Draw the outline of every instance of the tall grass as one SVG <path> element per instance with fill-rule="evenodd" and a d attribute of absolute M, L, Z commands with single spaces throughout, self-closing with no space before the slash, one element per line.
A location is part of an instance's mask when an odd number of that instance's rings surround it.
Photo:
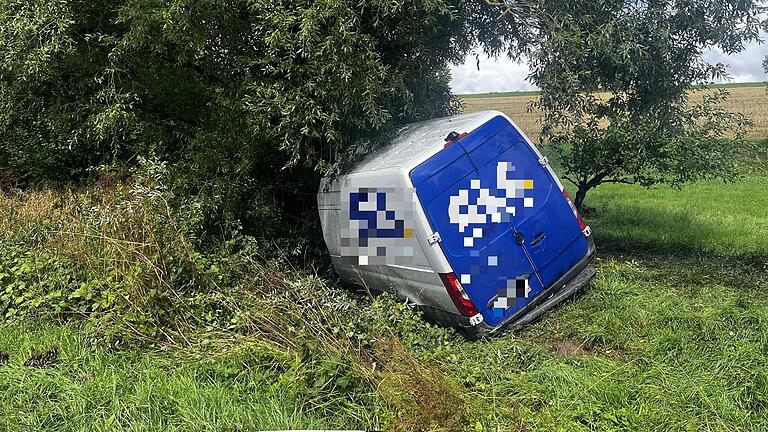
<path fill-rule="evenodd" d="M 165 187 L 162 174 L 143 174 L 123 181 L 108 177 L 91 187 L 68 190 L 6 191 L 0 199 L 0 350 L 10 353 L 10 361 L 0 368 L 0 428 L 7 430 L 255 430 L 271 428 L 347 428 L 409 430 L 768 430 L 768 300 L 764 294 L 768 283 L 765 172 L 758 163 L 737 183 L 701 182 L 679 190 L 610 185 L 596 190 L 586 203 L 599 250 L 598 275 L 587 291 L 521 332 L 467 341 L 453 330 L 431 326 L 395 298 L 348 291 L 261 241 L 244 236 L 203 245 L 197 210 L 203 205 L 190 198 L 180 201 Z M 23 365 L 32 353 L 57 345 L 60 357 L 41 369 Z"/>
<path fill-rule="evenodd" d="M 399 430 L 440 428 L 461 429 L 468 422 L 466 410 L 447 408 L 446 399 L 461 407 L 464 398 L 453 382 L 428 363 L 420 365 L 404 346 L 399 328 L 421 322 L 416 313 L 387 295 L 374 300 L 366 293 L 355 293 L 340 288 L 305 268 L 296 268 L 293 260 L 256 239 L 240 235 L 218 242 L 200 243 L 201 229 L 195 199 L 177 200 L 165 186 L 160 166 L 157 172 L 122 181 L 107 176 L 93 186 L 69 190 L 10 190 L 0 196 L 0 311 L 7 324 L 7 340 L 25 333 L 17 324 L 42 319 L 78 326 L 86 318 L 87 339 L 129 352 L 116 358 L 134 361 L 151 376 L 173 359 L 151 357 L 147 365 L 138 351 L 172 352 L 184 359 L 201 357 L 216 362 L 243 361 L 244 367 L 270 370 L 276 386 L 290 391 L 300 419 L 316 424 L 389 428 Z M 92 403 L 82 399 L 89 391 L 116 384 L 115 379 L 105 376 L 104 353 L 81 361 L 83 367 L 99 369 L 94 386 L 81 386 L 53 376 L 57 393 L 75 393 L 59 414 L 87 408 Z M 160 403 L 189 387 L 197 366 L 192 365 L 161 382 Z M 146 395 L 153 381 L 147 377 L 134 385 L 120 385 L 121 398 L 132 392 Z M 138 424 L 162 425 L 167 411 L 150 409 Z M 120 424 L 125 429 L 141 411 L 138 399 L 129 398 L 132 412 Z M 256 410 L 266 410 L 271 403 L 286 409 L 286 400 L 277 393 Z M 24 377 L 24 368 L 17 364 L 6 371 L 10 382 Z M 191 411 L 172 425 L 181 428 L 195 417 Z M 26 397 L 21 388 L 10 385 L 7 394 Z M 198 388 L 199 392 L 231 391 L 240 396 L 240 387 L 225 390 Z M 75 357 L 82 357 L 84 348 L 71 346 Z M 35 423 L 45 413 L 30 411 Z M 204 403 L 219 403 L 215 392 Z M 15 349 L 14 357 L 28 349 L 28 345 Z M 117 374 L 128 377 L 127 364 Z M 340 420 L 316 422 L 337 416 Z M 69 339 L 63 345 L 77 345 Z"/>

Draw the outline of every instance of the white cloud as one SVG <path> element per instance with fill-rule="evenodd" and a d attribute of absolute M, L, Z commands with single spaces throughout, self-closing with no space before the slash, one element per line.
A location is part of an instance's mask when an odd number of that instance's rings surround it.
<path fill-rule="evenodd" d="M 536 90 L 534 86 L 526 80 L 529 70 L 526 60 L 517 61 L 505 58 L 493 59 L 484 56 L 480 57 L 480 67 L 478 71 L 476 58 L 471 54 L 462 65 L 453 66 L 451 70 L 453 77 L 451 84 L 454 94 Z M 768 76 L 763 69 L 762 62 L 768 53 L 768 44 L 759 44 L 753 41 L 740 53 L 729 56 L 718 49 L 705 51 L 704 57 L 707 61 L 715 63 L 723 63 L 729 66 L 728 70 L 731 80 L 725 82 L 751 82 L 768 80 Z M 767 34 L 760 35 L 765 39 Z"/>
<path fill-rule="evenodd" d="M 704 57 L 706 61 L 713 63 L 722 63 L 729 66 L 728 70 L 731 80 L 723 80 L 726 82 L 747 82 L 764 81 L 768 80 L 768 76 L 763 69 L 762 63 L 768 53 L 768 44 L 759 44 L 755 41 L 746 46 L 745 50 L 734 55 L 727 55 L 717 48 L 705 52 Z M 761 35 L 765 38 L 765 34 Z"/>
<path fill-rule="evenodd" d="M 454 93 L 458 94 L 529 90 L 535 90 L 535 87 L 525 80 L 529 73 L 529 68 L 525 60 L 519 62 L 505 58 L 491 59 L 485 56 L 481 56 L 478 71 L 476 58 L 470 55 L 463 65 L 453 66 L 451 70 L 453 78 L 451 85 Z"/>

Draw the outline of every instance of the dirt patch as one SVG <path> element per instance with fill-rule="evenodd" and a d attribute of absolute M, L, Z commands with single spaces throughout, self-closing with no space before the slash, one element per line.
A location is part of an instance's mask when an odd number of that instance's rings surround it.
<path fill-rule="evenodd" d="M 564 339 L 553 342 L 550 347 L 553 353 L 557 355 L 568 356 L 579 356 L 588 353 L 583 349 L 582 344 L 572 339 Z"/>
<path fill-rule="evenodd" d="M 613 348 L 611 349 L 607 349 L 600 352 L 601 355 L 611 359 L 619 361 L 623 359 L 625 355 L 625 351 L 621 348 Z"/>

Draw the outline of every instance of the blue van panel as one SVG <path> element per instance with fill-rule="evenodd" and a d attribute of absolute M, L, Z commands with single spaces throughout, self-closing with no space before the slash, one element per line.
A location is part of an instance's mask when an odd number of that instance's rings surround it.
<path fill-rule="evenodd" d="M 421 164 L 421 169 L 412 171 L 411 176 L 412 183 L 416 188 L 432 178 L 434 174 L 442 170 L 457 159 L 464 157 L 466 157 L 466 152 L 459 146 L 450 145 L 430 158 L 430 159 Z M 461 175 L 456 180 L 463 177 L 465 175 Z"/>
<path fill-rule="evenodd" d="M 522 247 L 515 244 L 515 234 L 508 223 L 484 224 L 482 237 L 474 239 L 472 247 L 465 247 L 465 234 L 471 234 L 479 225 L 468 226 L 463 234 L 456 231 L 456 225 L 451 223 L 447 210 L 450 205 L 450 199 L 459 190 L 471 190 L 470 182 L 478 177 L 477 171 L 473 171 L 464 178 L 447 189 L 436 195 L 428 194 L 417 188 L 417 193 L 421 199 L 429 195 L 432 200 L 422 202 L 433 230 L 441 233 L 441 247 L 453 269 L 470 297 L 489 325 L 494 326 L 501 323 L 505 317 L 524 306 L 543 288 L 535 276 L 535 272 Z M 515 303 L 515 308 L 510 308 L 505 311 L 496 311 L 490 303 L 501 288 L 506 286 L 507 280 L 525 276 L 532 290 Z M 472 190 L 475 199 L 478 193 Z"/>
<path fill-rule="evenodd" d="M 514 145 L 525 141 L 515 127 L 508 123 L 507 126 L 498 133 L 480 145 L 474 145 L 472 149 L 468 150 L 470 157 L 477 166 L 481 167 L 495 160 L 497 156 L 507 150 Z"/>
<path fill-rule="evenodd" d="M 480 179 L 496 175 L 498 162 L 509 162 L 515 166 L 514 177 L 533 181 L 533 188 L 525 191 L 525 198 L 532 198 L 533 206 L 528 208 L 524 204 L 515 206 L 516 212 L 510 222 L 516 232 L 520 232 L 524 239 L 524 246 L 528 251 L 534 266 L 537 270 L 545 287 L 549 286 L 580 260 L 588 252 L 588 244 L 568 203 L 558 185 L 551 176 L 548 170 L 542 167 L 538 160 L 538 156 L 525 141 L 518 141 L 505 151 L 490 158 L 488 164 L 479 167 Z M 481 153 L 487 149 L 493 153 L 497 151 L 498 145 L 488 141 L 471 154 Z M 558 272 L 548 268 L 549 264 L 556 259 L 567 267 L 564 271 Z M 502 133 L 489 141 L 501 139 Z"/>
<path fill-rule="evenodd" d="M 484 124 L 484 125 L 472 132 L 471 136 L 466 137 L 459 142 L 466 150 L 469 153 L 502 131 L 512 126 L 503 116 L 497 116 Z M 461 133 L 463 131 L 456 131 Z"/>
<path fill-rule="evenodd" d="M 526 242 L 525 246 L 545 286 L 549 286 L 555 282 L 581 259 L 588 251 L 588 241 L 581 231 L 577 221 L 567 201 L 563 198 L 558 188 L 553 193 L 534 216 L 525 218 L 516 225 L 516 229 L 523 233 Z M 534 193 L 535 204 L 537 198 Z"/>
<path fill-rule="evenodd" d="M 542 290 L 552 284 L 587 253 L 587 243 L 570 208 L 554 178 L 539 164 L 538 157 L 517 129 L 502 116 L 496 116 L 458 142 L 451 145 L 414 169 L 410 174 L 418 196 L 433 230 L 440 233 L 442 249 L 452 268 L 488 325 L 495 326 L 528 304 Z M 522 246 L 516 242 L 516 235 L 524 238 Z"/>
<path fill-rule="evenodd" d="M 429 173 L 429 178 L 422 174 L 423 178 L 418 185 L 414 181 L 414 186 L 424 193 L 419 193 L 419 197 L 422 202 L 430 202 L 440 193 L 445 189 L 446 185 L 450 186 L 455 184 L 463 178 L 475 172 L 475 167 L 469 158 L 463 151 L 459 145 L 455 147 L 463 155 L 443 165 L 443 160 L 436 163 L 431 163 L 432 159 L 426 162 L 423 169 L 419 171 L 425 173 Z"/>

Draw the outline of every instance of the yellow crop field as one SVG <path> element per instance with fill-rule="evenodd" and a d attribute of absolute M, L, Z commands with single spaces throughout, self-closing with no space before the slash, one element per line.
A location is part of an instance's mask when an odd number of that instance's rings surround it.
<path fill-rule="evenodd" d="M 487 110 L 498 110 L 510 116 L 523 130 L 531 139 L 536 140 L 541 130 L 541 125 L 539 117 L 540 112 L 536 110 L 529 112 L 530 103 L 538 98 L 534 95 L 522 95 L 518 96 L 473 97 L 464 99 L 466 113 Z M 752 87 L 737 87 L 728 89 L 730 95 L 725 105 L 728 110 L 743 113 L 753 120 L 754 124 L 748 131 L 747 137 L 757 139 L 768 138 L 768 93 L 765 86 L 754 86 Z"/>

